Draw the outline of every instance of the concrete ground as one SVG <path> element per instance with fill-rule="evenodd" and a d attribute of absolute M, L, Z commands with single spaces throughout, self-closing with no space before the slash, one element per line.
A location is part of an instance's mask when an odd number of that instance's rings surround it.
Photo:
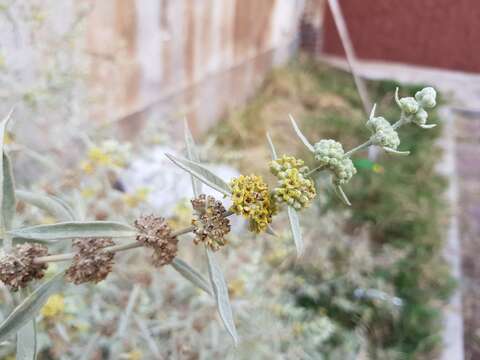
<path fill-rule="evenodd" d="M 359 76 L 369 79 L 391 79 L 407 83 L 422 83 L 431 85 L 440 90 L 450 103 L 443 110 L 443 118 L 446 125 L 441 145 L 444 149 L 444 160 L 438 169 L 447 176 L 450 184 L 446 195 L 451 203 L 449 225 L 444 252 L 452 268 L 452 272 L 459 284 L 458 288 L 444 312 L 444 349 L 440 357 L 441 360 L 469 360 L 480 359 L 480 262 L 477 257 L 480 252 L 480 75 L 398 64 L 364 61 L 356 61 L 355 68 Z M 320 59 L 339 68 L 349 70 L 348 65 L 344 59 L 326 56 Z"/>

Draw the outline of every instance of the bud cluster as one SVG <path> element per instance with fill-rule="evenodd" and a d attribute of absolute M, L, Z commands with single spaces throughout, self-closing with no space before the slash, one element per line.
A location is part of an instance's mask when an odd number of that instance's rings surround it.
<path fill-rule="evenodd" d="M 370 139 L 372 142 L 372 144 L 396 150 L 400 144 L 400 140 L 397 132 L 393 128 L 391 124 L 383 117 L 375 117 L 371 116 L 365 125 L 373 134 Z"/>
<path fill-rule="evenodd" d="M 297 210 L 308 207 L 312 200 L 316 195 L 315 187 L 313 181 L 307 178 L 308 167 L 304 166 L 304 161 L 291 156 L 284 155 L 280 158 L 270 162 L 270 170 L 278 179 L 278 185 L 273 191 L 275 200 L 280 203 L 285 203 L 293 207 Z"/>
<path fill-rule="evenodd" d="M 333 176 L 332 181 L 337 185 L 341 185 L 346 183 L 356 174 L 356 170 L 350 158 L 345 156 L 344 150 L 342 144 L 334 140 L 329 139 L 327 140 L 321 140 L 314 145 L 314 155 L 316 160 L 319 161 L 321 166 L 326 168 L 332 172 Z"/>
<path fill-rule="evenodd" d="M 428 117 L 428 112 L 424 109 L 430 109 L 436 106 L 436 91 L 431 87 L 426 87 L 416 93 L 414 98 L 412 97 L 407 97 L 396 100 L 399 106 L 407 116 L 411 116 L 410 120 L 418 125 L 422 126 L 426 125 Z"/>

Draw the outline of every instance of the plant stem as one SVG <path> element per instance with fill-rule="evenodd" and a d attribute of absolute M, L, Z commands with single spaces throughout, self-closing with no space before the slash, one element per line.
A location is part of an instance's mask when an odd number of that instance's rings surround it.
<path fill-rule="evenodd" d="M 350 150 L 344 154 L 344 157 L 348 157 L 354 153 L 363 149 L 366 148 L 372 144 L 372 140 L 368 140 L 368 141 Z"/>
<path fill-rule="evenodd" d="M 65 254 L 51 255 L 34 258 L 34 264 L 39 264 L 51 262 L 58 262 L 71 260 L 75 257 L 76 253 L 63 253 Z M 104 248 L 105 251 L 114 252 L 114 253 L 128 250 L 138 248 L 144 246 L 143 244 L 137 241 L 135 241 L 124 244 L 109 246 Z M 172 236 L 180 236 L 191 232 L 196 228 L 193 226 L 189 226 L 182 229 L 180 229 L 172 233 Z M 230 216 L 235 213 L 228 211 L 225 216 Z"/>

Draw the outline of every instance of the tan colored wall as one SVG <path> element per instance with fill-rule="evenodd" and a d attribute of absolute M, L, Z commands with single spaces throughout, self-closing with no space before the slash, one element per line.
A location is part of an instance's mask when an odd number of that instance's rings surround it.
<path fill-rule="evenodd" d="M 295 49 L 300 19 L 304 4 L 302 0 L 103 0 L 92 2 L 93 8 L 87 19 L 86 47 L 89 53 L 94 55 L 90 64 L 90 81 L 92 93 L 106 87 L 112 87 L 109 98 L 96 103 L 102 104 L 92 109 L 92 118 L 112 121 L 119 119 L 124 132 L 132 136 L 146 118 L 156 121 L 172 120 L 180 125 L 182 116 L 186 115 L 195 133 L 204 131 L 229 108 L 243 102 L 255 89 L 272 66 L 285 62 Z"/>

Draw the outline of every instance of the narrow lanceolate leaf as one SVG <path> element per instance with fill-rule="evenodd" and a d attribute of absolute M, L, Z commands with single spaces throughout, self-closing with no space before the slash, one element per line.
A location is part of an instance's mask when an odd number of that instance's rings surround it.
<path fill-rule="evenodd" d="M 351 206 L 351 204 L 348 198 L 340 185 L 334 185 L 334 188 L 335 192 L 340 199 L 344 202 L 345 205 L 350 206 Z"/>
<path fill-rule="evenodd" d="M 17 333 L 17 343 L 16 360 L 35 360 L 36 358 L 37 347 L 36 334 L 36 327 L 35 318 L 23 326 Z"/>
<path fill-rule="evenodd" d="M 179 258 L 175 258 L 172 262 L 171 265 L 175 270 L 192 283 L 199 288 L 203 290 L 210 295 L 212 295 L 211 287 L 206 279 L 197 271 L 191 267 L 185 262 Z"/>
<path fill-rule="evenodd" d="M 304 135 L 299 128 L 296 122 L 291 114 L 289 114 L 289 115 L 291 122 L 292 125 L 296 133 L 299 138 L 308 149 L 309 150 L 312 152 L 314 152 L 314 148 L 313 146 Z"/>
<path fill-rule="evenodd" d="M 9 158 L 7 154 L 3 151 L 3 183 L 1 211 L 2 220 L 3 228 L 7 230 L 11 229 L 13 220 L 15 216 L 16 208 L 15 189 L 14 180 L 11 163 Z"/>
<path fill-rule="evenodd" d="M 238 343 L 238 337 L 234 321 L 228 292 L 228 288 L 222 272 L 213 254 L 210 250 L 206 249 L 209 273 L 210 278 L 217 304 L 218 311 L 226 329 L 232 337 L 236 347 Z"/>
<path fill-rule="evenodd" d="M 226 195 L 230 195 L 230 189 L 227 183 L 200 164 L 186 159 L 181 159 L 174 156 L 170 154 L 165 154 L 171 161 L 184 170 L 188 172 L 197 179 L 214 189 Z"/>
<path fill-rule="evenodd" d="M 17 190 L 15 193 L 17 199 L 26 203 L 37 207 L 45 211 L 60 221 L 69 221 L 74 220 L 74 213 L 72 209 L 63 201 L 56 197 L 51 196 L 42 194 L 37 194 L 29 191 Z"/>
<path fill-rule="evenodd" d="M 276 160 L 277 159 L 277 155 L 275 147 L 271 138 L 270 134 L 267 131 L 266 135 L 267 139 L 270 148 L 272 159 L 272 160 Z"/>
<path fill-rule="evenodd" d="M 0 325 L 0 341 L 4 341 L 8 338 L 16 333 L 28 322 L 33 320 L 45 303 L 50 295 L 60 291 L 64 283 L 64 273 L 60 272 L 51 279 L 45 282 L 21 302 Z"/>
<path fill-rule="evenodd" d="M 396 155 L 407 156 L 411 153 L 408 151 L 398 151 L 394 149 L 387 147 L 383 147 L 383 149 L 388 153 L 394 154 Z"/>
<path fill-rule="evenodd" d="M 5 179 L 4 171 L 6 167 L 4 164 L 5 155 L 3 157 L 4 151 L 4 140 L 8 123 L 10 121 L 13 111 L 13 107 L 4 119 L 0 123 L 0 153 L 2 154 L 0 157 L 0 205 L 2 213 L 0 218 L 0 222 L 1 228 L 3 232 L 7 230 L 9 225 L 9 219 L 11 216 L 11 214 L 5 212 L 4 206 L 5 202 L 12 201 L 7 199 L 6 199 L 4 203 L 4 198 L 8 198 L 8 195 L 4 195 L 4 184 L 10 180 Z M 11 248 L 12 242 L 9 236 L 4 236 L 4 247 L 7 249 Z M 10 165 L 6 168 L 10 169 Z M 7 187 L 8 192 L 8 185 L 5 184 Z M 13 179 L 12 182 L 13 185 Z"/>
<path fill-rule="evenodd" d="M 135 236 L 135 229 L 128 225 L 116 222 L 102 221 L 94 221 L 90 222 L 65 222 L 48 225 L 40 225 L 15 229 L 10 230 L 8 234 L 15 238 L 30 239 L 38 241 L 51 241 L 64 239 L 77 238 L 104 237 L 120 238 L 121 237 L 131 237 Z"/>
<path fill-rule="evenodd" d="M 187 120 L 185 118 L 185 140 L 187 152 L 187 158 L 192 161 L 199 163 L 200 159 L 197 150 L 193 137 L 189 128 Z M 201 182 L 191 175 L 192 186 L 193 192 L 195 197 L 198 197 L 201 192 Z"/>
<path fill-rule="evenodd" d="M 287 210 L 288 216 L 290 224 L 291 230 L 297 253 L 297 258 L 301 257 L 303 255 L 304 251 L 304 244 L 301 232 L 301 229 L 298 214 L 296 210 L 292 207 L 288 205 Z"/>

